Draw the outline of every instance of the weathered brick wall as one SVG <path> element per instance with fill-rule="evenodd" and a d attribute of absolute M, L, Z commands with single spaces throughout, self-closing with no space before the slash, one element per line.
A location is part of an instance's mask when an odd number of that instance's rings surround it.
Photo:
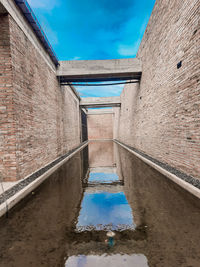
<path fill-rule="evenodd" d="M 9 60 L 11 57 L 12 63 L 13 87 L 11 87 L 12 95 L 12 109 L 13 139 L 16 145 L 10 151 L 16 155 L 15 166 L 17 173 L 10 173 L 10 167 L 3 163 L 3 168 L 2 172 L 5 179 L 10 180 L 19 179 L 24 177 L 37 170 L 80 143 L 80 128 L 79 103 L 78 99 L 69 87 L 60 88 L 59 84 L 56 77 L 55 71 L 41 56 L 33 44 L 15 22 L 9 15 L 10 49 Z M 4 142 L 3 147 L 6 152 L 8 149 L 8 145 Z M 7 139 L 7 132 L 3 135 Z M 8 79 L 6 79 L 6 84 L 8 83 Z"/>
<path fill-rule="evenodd" d="M 157 0 L 152 14 L 137 55 L 142 60 L 143 70 L 142 78 L 140 86 L 134 84 L 126 86 L 122 94 L 122 104 L 120 116 L 120 122 L 119 139 L 124 142 L 190 175 L 200 178 L 200 56 L 200 47 L 199 12 L 200 4 L 199 0 L 190 0 L 186 1 L 178 0 Z M 177 70 L 177 63 L 182 61 L 182 66 Z"/>
<path fill-rule="evenodd" d="M 13 100 L 14 96 L 13 91 L 13 79 L 11 57 L 10 45 L 9 22 L 9 16 L 6 14 L 1 14 L 0 17 L 0 171 L 1 179 L 3 175 L 7 177 L 16 177 L 16 137 L 15 135 L 16 131 L 14 119 L 14 109 Z"/>
<path fill-rule="evenodd" d="M 89 114 L 87 115 L 88 131 L 88 138 L 89 140 L 102 139 L 113 139 L 113 114 L 111 113 L 105 114 L 107 113 L 102 113 L 104 114 Z"/>

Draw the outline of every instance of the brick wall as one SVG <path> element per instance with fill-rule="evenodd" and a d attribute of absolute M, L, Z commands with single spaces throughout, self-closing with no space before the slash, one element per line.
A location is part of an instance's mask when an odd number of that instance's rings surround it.
<path fill-rule="evenodd" d="M 87 115 L 88 131 L 88 138 L 89 140 L 102 139 L 113 139 L 113 114 L 111 113 L 105 114 L 107 113 L 104 113 L 100 114 L 89 114 Z"/>
<path fill-rule="evenodd" d="M 1 98 L 1 113 L 3 113 L 4 127 L 1 136 L 1 145 L 2 149 L 1 156 L 1 171 L 5 180 L 14 180 L 23 178 L 66 152 L 80 143 L 80 128 L 79 101 L 73 92 L 69 87 L 60 88 L 56 76 L 55 71 L 44 59 L 32 43 L 16 23 L 13 18 L 7 15 L 3 20 L 0 20 L 0 29 L 3 34 L 4 38 L 0 40 L 0 46 L 1 50 L 0 55 L 4 62 L 1 61 L 1 65 L 3 76 L 0 76 L 3 95 Z"/>
<path fill-rule="evenodd" d="M 142 151 L 151 156 L 195 177 L 200 178 L 200 46 L 199 14 L 200 2 L 197 0 L 190 0 L 186 1 L 178 0 L 157 0 L 152 14 L 137 55 L 142 60 L 143 70 L 142 78 L 140 86 L 134 84 L 126 86 L 121 96 L 122 103 L 120 117 L 120 127 L 118 139 Z M 182 66 L 177 70 L 177 64 L 182 60 Z"/>
<path fill-rule="evenodd" d="M 119 107 L 113 107 L 113 139 L 117 139 L 118 138 L 119 126 L 119 119 L 121 108 Z"/>
<path fill-rule="evenodd" d="M 14 119 L 14 107 L 13 100 L 14 96 L 13 91 L 13 78 L 11 56 L 10 45 L 9 22 L 9 18 L 7 14 L 0 14 L 0 37 L 1 35 L 0 42 L 0 172 L 1 176 L 0 179 L 4 177 L 4 176 L 9 177 L 16 177 L 16 135 L 15 137 L 16 129 Z"/>

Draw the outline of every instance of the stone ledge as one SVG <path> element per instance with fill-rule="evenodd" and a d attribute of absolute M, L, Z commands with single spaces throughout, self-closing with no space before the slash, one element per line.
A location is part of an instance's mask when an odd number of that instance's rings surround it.
<path fill-rule="evenodd" d="M 200 199 L 200 181 L 197 179 L 179 171 L 172 167 L 155 159 L 136 149 L 121 142 L 117 140 L 113 141 L 118 144 L 136 156 L 149 165 L 180 186 L 195 196 Z"/>
<path fill-rule="evenodd" d="M 7 212 L 22 199 L 38 186 L 45 180 L 61 166 L 66 162 L 79 151 L 81 150 L 88 145 L 88 141 L 82 142 L 79 146 L 74 149 L 69 151 L 68 153 L 64 155 L 37 171 L 26 178 L 22 180 L 17 184 L 0 195 L 0 217 Z"/>

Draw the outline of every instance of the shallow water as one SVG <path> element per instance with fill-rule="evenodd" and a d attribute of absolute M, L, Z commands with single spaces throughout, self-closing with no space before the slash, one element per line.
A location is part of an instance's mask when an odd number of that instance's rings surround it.
<path fill-rule="evenodd" d="M 76 226 L 77 231 L 92 230 L 114 230 L 133 229 L 136 227 L 133 223 L 133 218 L 131 209 L 128 203 L 122 188 L 118 188 L 119 192 L 114 192 L 116 193 L 109 192 L 109 188 L 104 188 L 105 192 L 103 189 L 98 190 L 96 188 L 91 191 L 85 191 L 83 201 L 82 201 L 80 214 L 78 218 L 78 222 Z"/>
<path fill-rule="evenodd" d="M 200 267 L 199 241 L 200 235 L 199 221 L 200 223 L 199 200 L 183 190 L 133 155 L 112 142 L 105 142 L 90 142 L 89 147 L 78 153 L 52 175 L 37 189 L 11 211 L 8 219 L 4 218 L 0 220 L 0 266 L 12 267 L 25 266 L 60 266 L 73 267 L 114 266 L 119 267 L 128 266 L 189 267 Z M 112 246 L 106 234 L 109 230 L 113 230 L 115 234 Z"/>
<path fill-rule="evenodd" d="M 148 266 L 146 257 L 143 255 L 139 254 L 127 255 L 116 254 L 114 255 L 103 255 L 99 256 L 95 255 L 90 255 L 86 256 L 86 255 L 73 256 L 69 257 L 67 261 L 66 262 L 65 267 L 78 267 L 76 266 L 83 267 L 85 266 L 90 267 L 95 267 L 93 266 L 100 267 L 104 267 L 111 266 L 120 267 L 133 266 L 146 267 Z"/>

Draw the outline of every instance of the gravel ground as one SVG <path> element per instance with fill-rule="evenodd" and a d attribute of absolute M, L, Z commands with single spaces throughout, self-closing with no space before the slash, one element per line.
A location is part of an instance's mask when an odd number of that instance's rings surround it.
<path fill-rule="evenodd" d="M 181 179 L 189 183 L 199 189 L 200 189 L 200 180 L 188 175 L 187 174 L 182 172 L 178 170 L 173 167 L 169 166 L 169 165 L 159 161 L 144 153 L 136 149 L 121 142 L 117 140 L 116 141 L 132 150 L 133 151 L 139 154 L 149 160 L 158 165 L 164 169 L 175 175 Z"/>
<path fill-rule="evenodd" d="M 71 150 L 67 153 L 49 164 L 43 168 L 42 168 L 34 173 L 11 188 L 7 190 L 2 194 L 0 196 L 0 204 L 1 204 L 14 195 L 21 190 L 26 186 L 32 182 L 47 171 L 53 167 L 58 163 L 67 157 L 76 150 L 86 143 L 87 141 L 84 142 L 79 145 L 79 146 L 74 149 Z"/>

